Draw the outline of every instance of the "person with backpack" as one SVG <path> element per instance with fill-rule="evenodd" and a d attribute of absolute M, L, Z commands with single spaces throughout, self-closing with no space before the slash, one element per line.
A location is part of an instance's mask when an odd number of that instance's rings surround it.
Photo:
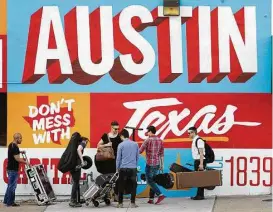
<path fill-rule="evenodd" d="M 204 171 L 206 168 L 207 163 L 212 163 L 214 160 L 214 153 L 210 146 L 206 143 L 206 141 L 199 137 L 197 133 L 197 128 L 195 127 L 190 127 L 188 130 L 188 134 L 190 139 L 192 140 L 192 144 L 191 148 L 192 152 L 192 156 L 194 160 L 194 167 L 195 171 Z M 195 197 L 191 197 L 192 200 L 203 200 L 204 198 L 204 188 L 198 188 L 197 190 L 197 194 Z"/>

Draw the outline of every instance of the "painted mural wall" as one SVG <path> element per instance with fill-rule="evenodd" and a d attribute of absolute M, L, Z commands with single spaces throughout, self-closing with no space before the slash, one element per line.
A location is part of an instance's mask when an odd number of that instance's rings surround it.
<path fill-rule="evenodd" d="M 0 77 L 1 105 L 6 105 L 1 113 L 1 136 L 0 161 L 0 195 L 5 192 L 7 180 L 6 166 L 7 160 L 7 146 L 12 140 L 12 135 L 16 132 L 21 132 L 23 136 L 22 149 L 26 150 L 32 164 L 43 163 L 46 168 L 55 192 L 60 195 L 70 195 L 69 175 L 58 172 L 56 166 L 73 132 L 78 131 L 83 135 L 89 137 L 91 142 L 85 153 L 93 158 L 96 152 L 96 146 L 102 134 L 109 131 L 111 121 L 117 120 L 122 128 L 126 126 L 146 128 L 150 123 L 157 127 L 159 136 L 163 139 L 165 148 L 164 171 L 169 173 L 169 166 L 174 162 L 182 164 L 193 163 L 191 156 L 191 143 L 187 135 L 187 129 L 192 126 L 196 126 L 200 135 L 208 141 L 215 151 L 216 161 L 209 166 L 223 171 L 223 185 L 212 191 L 206 191 L 208 195 L 260 194 L 269 193 L 272 185 L 272 80 L 271 1 L 245 0 L 182 0 L 179 17 L 163 17 L 163 1 L 109 1 L 101 0 L 94 2 L 83 0 L 79 2 L 74 0 L 62 2 L 54 0 L 47 1 L 33 0 L 19 1 L 9 0 L 6 7 L 6 1 L 1 0 L 0 33 Z M 30 194 L 32 190 L 21 166 L 17 190 L 18 194 Z M 162 190 L 166 195 L 172 197 L 186 197 L 195 195 L 196 189 L 179 190 L 175 189 Z M 145 196 L 147 192 L 147 184 L 139 179 L 137 196 Z M 136 133 L 136 141 L 140 145 L 146 138 L 144 130 Z M 139 163 L 140 175 L 145 169 L 145 155 L 141 155 Z M 96 166 L 82 173 L 82 179 L 91 171 L 97 176 Z"/>

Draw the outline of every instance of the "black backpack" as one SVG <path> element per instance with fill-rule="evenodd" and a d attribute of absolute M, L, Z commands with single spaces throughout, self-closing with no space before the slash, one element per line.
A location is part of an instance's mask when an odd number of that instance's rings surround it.
<path fill-rule="evenodd" d="M 207 144 L 207 142 L 203 139 L 201 138 L 197 138 L 196 141 L 195 145 L 198 150 L 197 143 L 199 139 L 203 140 L 205 144 L 205 158 L 207 159 L 205 159 L 207 163 L 213 163 L 215 159 L 215 155 L 213 150 L 209 144 Z M 199 150 L 198 151 L 199 153 Z"/>

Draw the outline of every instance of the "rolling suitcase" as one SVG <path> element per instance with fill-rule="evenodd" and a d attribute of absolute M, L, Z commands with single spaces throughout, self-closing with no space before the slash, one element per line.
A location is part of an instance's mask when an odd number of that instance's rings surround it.
<path fill-rule="evenodd" d="M 36 200 L 39 206 L 40 205 L 44 205 L 56 200 L 56 197 L 46 173 L 46 172 L 43 165 L 41 164 L 36 165 L 32 166 L 30 165 L 26 155 L 25 153 L 22 153 L 24 159 L 25 159 L 27 163 L 25 168 L 25 172 L 31 185 L 33 189 Z"/>
<path fill-rule="evenodd" d="M 103 188 L 104 186 L 112 180 L 114 182 L 118 179 L 116 178 L 112 179 L 114 175 L 114 173 L 110 173 L 112 174 L 107 174 L 99 175 L 95 180 L 96 185 L 97 185 Z"/>
<path fill-rule="evenodd" d="M 83 195 L 83 198 L 86 200 L 90 199 L 94 199 L 99 193 L 101 189 L 100 188 L 97 184 L 93 184 Z"/>
<path fill-rule="evenodd" d="M 101 175 L 96 178 L 95 183 L 83 194 L 83 198 L 88 206 L 91 201 L 93 203 L 95 207 L 98 207 L 100 203 L 104 201 L 107 204 L 105 205 L 110 205 L 111 202 L 109 197 L 111 189 L 112 190 L 113 189 L 118 178 L 118 173 L 113 173 L 115 174 L 109 174 Z"/>

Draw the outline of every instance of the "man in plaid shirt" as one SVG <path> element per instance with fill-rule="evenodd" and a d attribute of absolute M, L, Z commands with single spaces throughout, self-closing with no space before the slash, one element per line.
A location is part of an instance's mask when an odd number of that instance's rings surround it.
<path fill-rule="evenodd" d="M 146 151 L 146 167 L 145 169 L 147 182 L 151 188 L 150 191 L 150 195 L 149 193 L 150 198 L 148 202 L 150 204 L 154 204 L 154 198 L 155 194 L 158 196 L 158 200 L 155 204 L 158 204 L 165 199 L 165 196 L 162 194 L 154 180 L 154 178 L 157 174 L 159 170 L 163 170 L 163 164 L 164 150 L 163 143 L 161 139 L 155 135 L 156 133 L 156 128 L 153 126 L 149 126 L 147 129 L 149 138 L 146 140 L 144 142 L 140 148 L 139 151 L 140 155 L 143 151 Z"/>

